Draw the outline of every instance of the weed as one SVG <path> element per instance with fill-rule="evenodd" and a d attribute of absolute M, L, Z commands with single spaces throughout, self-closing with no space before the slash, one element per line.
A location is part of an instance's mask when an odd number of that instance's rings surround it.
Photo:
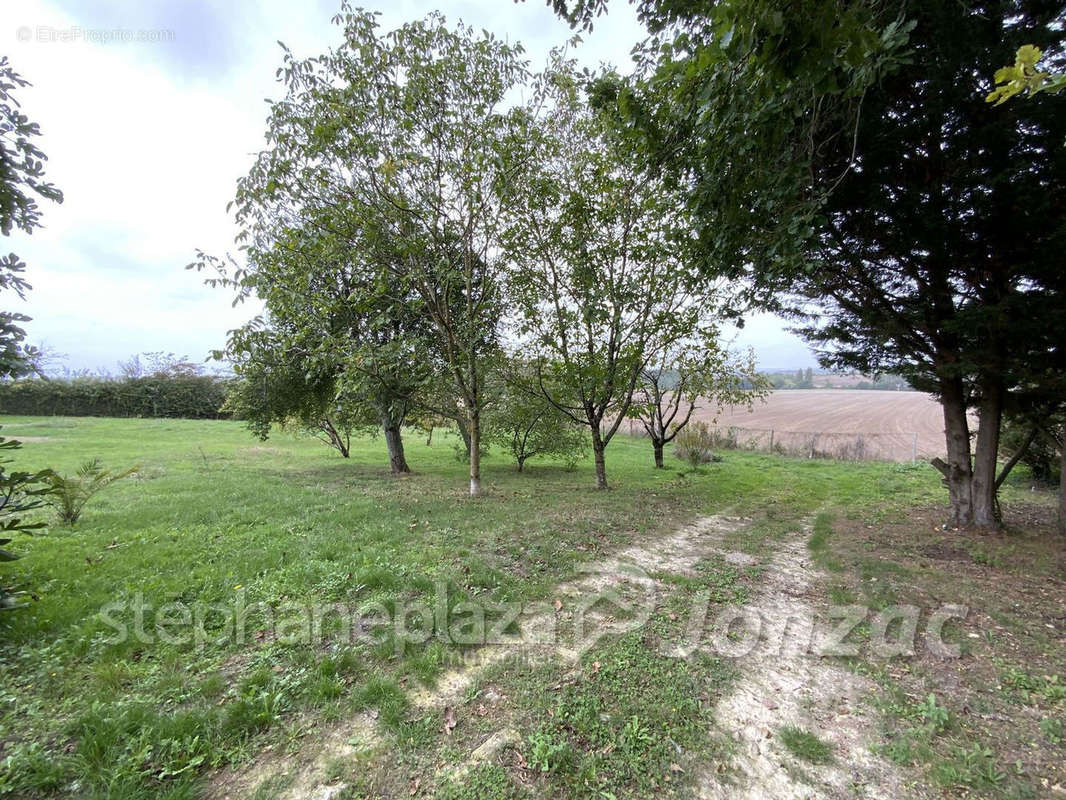
<path fill-rule="evenodd" d="M 931 733 L 936 734 L 946 730 L 950 724 L 950 714 L 944 706 L 938 704 L 936 697 L 934 693 L 930 693 L 927 698 L 918 708 L 918 713 L 925 722 Z"/>
<path fill-rule="evenodd" d="M 531 735 L 529 739 L 529 754 L 527 760 L 532 768 L 545 773 L 554 771 L 561 765 L 569 748 L 566 741 L 558 738 L 551 730 L 542 728 Z"/>
<path fill-rule="evenodd" d="M 1000 771 L 993 751 L 976 743 L 971 749 L 954 748 L 953 758 L 938 765 L 935 769 L 935 773 L 940 782 L 949 787 L 966 787 L 978 789 L 999 787 L 1006 779 L 1006 774 Z"/>
<path fill-rule="evenodd" d="M 517 800 L 530 797 L 527 792 L 513 783 L 505 771 L 495 764 L 483 764 L 473 768 L 459 780 L 447 778 L 437 789 L 435 796 L 438 800 Z"/>
<path fill-rule="evenodd" d="M 687 462 L 694 470 L 704 464 L 719 460 L 714 453 L 716 438 L 715 432 L 711 430 L 705 422 L 700 421 L 691 423 L 678 433 L 674 441 L 674 455 Z"/>
<path fill-rule="evenodd" d="M 1060 719 L 1050 717 L 1041 719 L 1039 726 L 1042 733 L 1048 741 L 1055 745 L 1062 744 L 1066 739 L 1066 727 Z"/>
<path fill-rule="evenodd" d="M 633 715 L 627 721 L 620 734 L 619 743 L 620 748 L 629 755 L 637 755 L 653 743 L 653 738 L 647 725 L 643 724 L 638 715 Z"/>

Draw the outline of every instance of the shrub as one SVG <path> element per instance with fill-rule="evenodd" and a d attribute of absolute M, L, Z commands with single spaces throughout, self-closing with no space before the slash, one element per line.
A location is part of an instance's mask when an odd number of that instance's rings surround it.
<path fill-rule="evenodd" d="M 209 376 L 184 375 L 172 376 L 159 375 L 116 380 L 95 377 L 70 379 L 30 379 L 0 383 L 0 411 L 5 414 L 40 416 L 81 416 L 218 419 L 229 415 L 220 411 L 225 400 L 229 381 Z"/>
<path fill-rule="evenodd" d="M 713 448 L 718 450 L 722 449 L 733 450 L 740 449 L 739 432 L 738 428 L 731 426 L 724 431 L 716 428 L 710 430 L 710 441 Z"/>
<path fill-rule="evenodd" d="M 78 521 L 85 506 L 92 497 L 112 483 L 133 474 L 138 468 L 134 467 L 121 472 L 111 472 L 103 468 L 99 460 L 95 458 L 84 463 L 73 476 L 67 476 L 52 474 L 47 479 L 53 490 L 48 500 L 55 508 L 61 521 L 72 527 Z"/>
<path fill-rule="evenodd" d="M 16 561 L 19 556 L 5 548 L 12 540 L 10 534 L 18 532 L 30 534 L 45 525 L 41 522 L 25 522 L 21 514 L 43 504 L 44 499 L 52 490 L 50 480 L 53 475 L 50 469 L 32 473 L 6 470 L 7 459 L 0 459 L 0 562 Z M 0 585 L 0 609 L 8 609 L 20 606 L 18 598 L 23 592 L 15 591 L 13 587 Z M 20 442 L 0 437 L 0 451 L 10 451 L 21 448 Z"/>
<path fill-rule="evenodd" d="M 694 468 L 704 464 L 719 460 L 714 453 L 714 448 L 718 438 L 705 422 L 700 421 L 689 425 L 679 433 L 674 441 L 674 455 L 687 462 Z"/>
<path fill-rule="evenodd" d="M 519 472 L 523 471 L 526 460 L 537 457 L 555 458 L 563 461 L 568 470 L 572 470 L 588 450 L 589 438 L 586 430 L 553 406 L 542 396 L 516 386 L 507 386 L 486 416 L 486 441 L 499 445 L 510 451 Z"/>

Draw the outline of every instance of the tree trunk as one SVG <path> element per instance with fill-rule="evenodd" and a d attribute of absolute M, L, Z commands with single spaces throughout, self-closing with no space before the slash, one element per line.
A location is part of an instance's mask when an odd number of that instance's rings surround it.
<path fill-rule="evenodd" d="M 383 424 L 385 438 L 388 450 L 391 470 L 394 474 L 410 473 L 410 469 L 405 459 L 401 430 L 399 424 L 390 420 Z"/>
<path fill-rule="evenodd" d="M 480 418 L 479 409 L 471 407 L 468 445 L 469 449 L 470 479 L 470 497 L 477 497 L 481 495 L 480 456 Z"/>
<path fill-rule="evenodd" d="M 327 418 L 322 420 L 320 427 L 328 438 L 330 445 L 339 451 L 343 458 L 349 458 L 350 454 L 348 442 L 335 427 L 330 420 Z"/>
<path fill-rule="evenodd" d="M 937 457 L 931 462 L 941 473 L 948 488 L 951 508 L 950 524 L 954 527 L 967 527 L 973 524 L 972 472 L 968 423 L 961 382 L 953 381 L 944 384 L 940 400 L 944 414 L 946 443 L 948 459 L 946 463 Z"/>
<path fill-rule="evenodd" d="M 974 524 L 978 529 L 992 530 L 1000 527 L 996 504 L 996 475 L 998 463 L 998 453 L 1002 416 L 1002 389 L 998 385 L 986 389 L 979 408 L 979 426 L 974 457 L 974 468 L 972 486 Z"/>
<path fill-rule="evenodd" d="M 516 459 L 517 463 L 517 472 L 523 472 L 525 457 L 519 457 Z"/>
<path fill-rule="evenodd" d="M 1039 432 L 1040 428 L 1034 425 L 1030 430 L 1020 447 L 1015 451 L 1000 472 L 996 479 L 995 485 L 997 491 L 1009 475 L 1013 468 L 1026 454 Z"/>
<path fill-rule="evenodd" d="M 1062 447 L 1060 489 L 1058 522 L 1060 534 L 1066 535 L 1066 431 L 1064 432 Z"/>
<path fill-rule="evenodd" d="M 426 443 L 427 447 L 432 445 L 432 441 L 434 430 L 434 426 L 430 425 L 428 429 Z"/>
<path fill-rule="evenodd" d="M 592 434 L 592 440 L 596 473 L 597 489 L 608 489 L 606 476 L 605 459 L 605 443 L 603 443 L 598 424 L 591 426 Z"/>
<path fill-rule="evenodd" d="M 456 419 L 457 426 L 461 437 L 464 443 L 468 460 L 469 460 L 471 452 L 471 438 L 470 429 L 465 420 L 460 419 Z"/>
<path fill-rule="evenodd" d="M 664 458 L 663 454 L 664 448 L 664 443 L 661 439 L 655 438 L 653 441 L 655 464 L 656 468 L 664 468 Z"/>

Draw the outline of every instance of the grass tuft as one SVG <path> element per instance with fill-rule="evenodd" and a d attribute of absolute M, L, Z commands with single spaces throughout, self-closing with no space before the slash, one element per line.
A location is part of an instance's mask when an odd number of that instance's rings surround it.
<path fill-rule="evenodd" d="M 818 765 L 827 764 L 833 762 L 833 754 L 832 747 L 809 731 L 793 726 L 785 726 L 778 732 L 778 738 L 787 750 L 796 757 L 808 763 Z"/>

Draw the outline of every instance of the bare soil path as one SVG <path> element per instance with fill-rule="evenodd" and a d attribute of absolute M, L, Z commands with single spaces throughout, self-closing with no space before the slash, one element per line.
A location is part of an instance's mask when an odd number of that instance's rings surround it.
<path fill-rule="evenodd" d="M 761 563 L 764 570 L 760 587 L 745 609 L 764 621 L 760 644 L 736 660 L 739 677 L 717 704 L 714 727 L 707 736 L 732 741 L 730 764 L 708 764 L 697 776 L 694 795 L 709 800 L 740 798 L 899 798 L 911 796 L 905 775 L 870 751 L 876 728 L 863 700 L 873 686 L 776 631 L 791 620 L 814 620 L 815 608 L 810 596 L 818 576 L 806 556 L 807 529 L 774 544 L 774 553 Z M 729 549 L 730 538 L 752 523 L 750 519 L 725 514 L 701 518 L 673 533 L 647 538 L 583 569 L 577 579 L 558 586 L 545 610 L 522 618 L 520 636 L 480 648 L 475 657 L 439 679 L 434 688 L 412 694 L 412 707 L 422 714 L 445 714 L 486 670 L 517 651 L 546 656 L 566 669 L 602 636 L 619 634 L 643 623 L 639 617 L 618 619 L 591 598 L 635 598 L 654 607 L 657 596 L 678 590 L 662 578 L 690 575 L 699 561 L 714 556 L 745 566 L 760 565 L 758 558 Z M 365 714 L 336 724 L 320 726 L 296 754 L 263 753 L 249 768 L 218 775 L 209 795 L 214 798 L 241 798 L 264 795 L 263 788 L 275 783 L 279 789 L 265 795 L 292 800 L 329 800 L 343 795 L 348 786 L 333 776 L 333 764 L 358 756 L 364 764 L 387 763 L 389 745 L 372 715 Z M 447 770 L 453 778 L 509 748 L 522 747 L 522 739 L 506 710 L 501 708 L 499 729 L 472 748 L 465 761 Z M 781 746 L 778 735 L 784 726 L 802 727 L 831 744 L 834 754 L 830 763 L 815 765 L 798 760 Z M 701 634 L 699 647 L 707 648 L 717 623 L 713 621 Z"/>
<path fill-rule="evenodd" d="M 759 593 L 744 607 L 747 614 L 762 621 L 761 640 L 751 651 L 736 660 L 741 678 L 717 706 L 715 726 L 733 738 L 736 746 L 731 770 L 724 780 L 720 774 L 707 775 L 701 781 L 699 797 L 709 800 L 805 800 L 809 798 L 899 798 L 916 796 L 904 788 L 906 781 L 896 767 L 870 752 L 877 728 L 864 700 L 874 689 L 874 685 L 819 655 L 818 627 L 803 624 L 817 618 L 810 598 L 815 573 L 810 565 L 806 543 L 809 531 L 782 542 L 767 567 Z M 781 744 L 780 732 L 788 726 L 810 732 L 833 747 L 831 761 L 815 766 L 798 759 Z"/>

